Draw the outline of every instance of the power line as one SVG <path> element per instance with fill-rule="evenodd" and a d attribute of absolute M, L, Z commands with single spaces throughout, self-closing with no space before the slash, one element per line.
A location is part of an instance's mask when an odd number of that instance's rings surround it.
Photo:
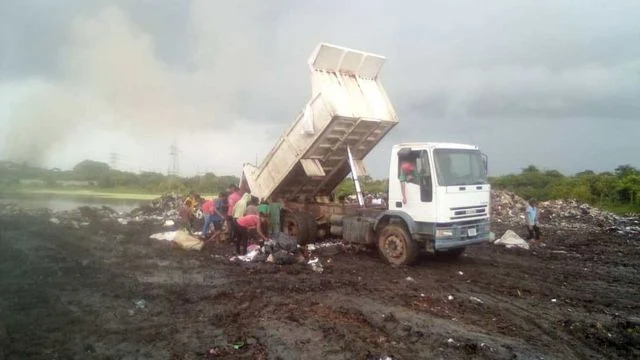
<path fill-rule="evenodd" d="M 175 139 L 172 144 L 169 148 L 170 164 L 168 171 L 168 175 L 171 176 L 178 176 L 179 174 L 179 155 L 180 151 L 177 146 L 176 141 Z"/>
<path fill-rule="evenodd" d="M 109 155 L 109 164 L 111 168 L 115 170 L 117 166 L 118 162 L 119 154 L 115 153 L 116 152 L 111 152 Z"/>

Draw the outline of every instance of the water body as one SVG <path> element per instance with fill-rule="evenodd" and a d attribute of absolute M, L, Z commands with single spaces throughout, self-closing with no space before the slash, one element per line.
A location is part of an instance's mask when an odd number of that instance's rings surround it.
<path fill-rule="evenodd" d="M 66 211 L 75 209 L 83 206 L 98 207 L 107 206 L 118 212 L 127 212 L 145 202 L 141 200 L 114 199 L 91 196 L 75 196 L 35 194 L 0 194 L 0 203 L 18 203 L 22 208 L 32 209 L 47 208 L 56 211 Z"/>

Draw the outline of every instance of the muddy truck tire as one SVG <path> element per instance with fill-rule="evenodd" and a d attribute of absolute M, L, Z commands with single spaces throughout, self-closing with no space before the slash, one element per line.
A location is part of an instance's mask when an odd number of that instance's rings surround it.
<path fill-rule="evenodd" d="M 387 224 L 380 232 L 378 236 L 378 249 L 383 258 L 385 258 L 390 264 L 397 265 L 410 265 L 416 262 L 419 253 L 418 246 L 406 229 L 405 227 L 399 224 Z"/>
<path fill-rule="evenodd" d="M 299 245 L 305 245 L 315 241 L 317 230 L 317 225 L 312 215 L 308 213 L 300 211 L 287 211 L 283 213 L 282 222 L 282 232 L 288 235 L 296 238 Z"/>

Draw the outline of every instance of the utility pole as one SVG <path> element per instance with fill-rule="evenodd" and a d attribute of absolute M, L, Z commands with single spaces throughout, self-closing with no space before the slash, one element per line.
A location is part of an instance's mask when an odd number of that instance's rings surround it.
<path fill-rule="evenodd" d="M 168 171 L 168 175 L 171 176 L 178 176 L 179 174 L 179 154 L 180 152 L 177 146 L 176 141 L 175 139 L 172 144 L 169 148 L 170 162 L 170 166 Z"/>
<path fill-rule="evenodd" d="M 114 170 L 116 169 L 119 155 L 116 153 L 115 152 L 111 152 L 109 155 L 109 164 L 111 169 Z"/>

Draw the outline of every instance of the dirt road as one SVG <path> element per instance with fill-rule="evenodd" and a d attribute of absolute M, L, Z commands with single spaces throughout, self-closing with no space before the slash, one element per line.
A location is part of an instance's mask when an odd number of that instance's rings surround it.
<path fill-rule="evenodd" d="M 205 359 L 209 358 L 268 359 L 379 359 L 389 355 L 392 359 L 640 359 L 640 241 L 601 233 L 559 232 L 547 229 L 545 244 L 530 251 L 509 249 L 491 245 L 471 249 L 457 262 L 426 258 L 412 268 L 393 268 L 381 261 L 373 251 L 346 252 L 333 248 L 320 253 L 325 272 L 315 273 L 306 265 L 277 266 L 272 264 L 230 263 L 231 246 L 206 246 L 201 253 L 172 248 L 168 243 L 147 239 L 157 229 L 149 224 L 96 223 L 86 228 L 76 229 L 50 223 L 47 216 L 1 216 L 0 222 L 0 359 Z M 499 235 L 507 228 L 493 228 Z"/>

